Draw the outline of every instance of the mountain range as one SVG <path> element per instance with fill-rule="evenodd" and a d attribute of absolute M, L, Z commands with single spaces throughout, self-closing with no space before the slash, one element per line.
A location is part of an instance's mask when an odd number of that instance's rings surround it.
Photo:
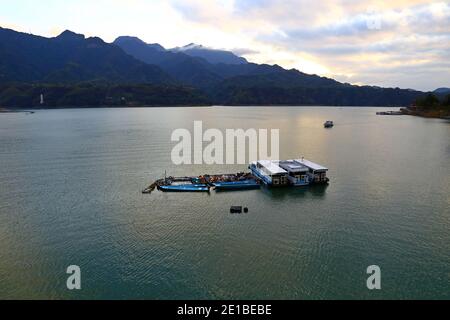
<path fill-rule="evenodd" d="M 439 88 L 433 91 L 433 93 L 438 94 L 436 95 L 441 95 L 450 94 L 450 88 L 442 87 L 440 88 Z"/>
<path fill-rule="evenodd" d="M 143 101 L 148 105 L 154 101 L 163 104 L 165 100 L 158 96 L 156 88 L 171 87 L 167 94 L 180 96 L 175 99 L 168 97 L 167 101 L 177 101 L 177 104 L 195 104 L 252 105 L 355 105 L 363 106 L 408 105 L 424 92 L 407 89 L 358 86 L 342 83 L 332 79 L 304 73 L 294 69 L 287 70 L 277 65 L 258 64 L 252 63 L 230 51 L 210 49 L 193 43 L 183 47 L 167 49 L 159 44 L 149 44 L 135 37 L 123 36 L 118 38 L 112 43 L 107 43 L 97 37 L 87 38 L 83 35 L 67 30 L 55 38 L 47 38 L 0 28 L 0 104 L 7 106 L 19 106 L 13 93 L 16 85 L 28 86 L 25 92 L 36 93 L 31 87 L 39 86 L 41 90 L 67 92 L 69 87 L 76 87 L 76 92 L 88 92 L 97 99 L 91 102 L 85 95 L 83 104 L 101 105 L 118 98 L 108 96 L 108 90 L 104 89 L 105 95 L 93 94 L 95 86 L 103 88 L 121 86 L 120 94 L 126 95 L 125 87 L 134 92 L 127 97 L 137 105 Z M 37 104 L 35 96 L 30 99 L 23 98 L 21 104 Z M 53 101 L 54 105 L 61 101 L 67 101 L 60 94 L 59 98 Z M 77 101 L 73 98 L 70 105 L 76 105 Z M 140 90 L 131 90 L 134 86 L 139 86 Z"/>

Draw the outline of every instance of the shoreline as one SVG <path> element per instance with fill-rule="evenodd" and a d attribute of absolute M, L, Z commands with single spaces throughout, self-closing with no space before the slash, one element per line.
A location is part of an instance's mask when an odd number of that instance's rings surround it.
<path fill-rule="evenodd" d="M 123 106 L 113 105 L 91 106 L 60 106 L 54 107 L 48 106 L 30 107 L 26 108 L 18 107 L 0 107 L 0 114 L 23 113 L 32 114 L 40 110 L 61 110 L 68 109 L 66 110 L 85 109 L 140 109 L 163 108 L 207 108 L 220 107 L 237 108 L 244 107 L 249 108 L 253 107 L 275 108 L 279 107 L 300 108 L 304 107 L 309 108 L 313 107 L 316 108 L 386 108 L 392 108 L 392 106 L 352 106 L 320 105 L 221 105 L 217 104 L 215 105 L 149 105 Z M 408 107 L 403 107 L 398 111 L 403 115 L 417 116 L 418 117 L 439 119 L 450 120 L 450 115 L 448 115 L 439 111 L 423 112 L 409 109 Z"/>
<path fill-rule="evenodd" d="M 131 105 L 127 106 L 119 105 L 103 105 L 97 106 L 81 105 L 79 106 L 42 106 L 34 107 L 36 106 L 26 107 L 11 107 L 7 108 L 3 107 L 0 107 L 0 113 L 2 110 L 6 110 L 6 112 L 22 111 L 26 110 L 27 111 L 40 110 L 63 109 L 104 109 L 108 108 L 113 109 L 118 108 L 116 109 L 123 108 L 121 109 L 132 108 L 165 108 L 188 107 L 212 107 L 215 105 Z"/>
<path fill-rule="evenodd" d="M 450 120 L 450 114 L 446 114 L 441 112 L 442 111 L 428 111 L 430 112 L 417 111 L 411 110 L 407 108 L 403 108 L 399 110 L 404 114 L 402 115 L 407 115 L 425 118 L 437 119 Z"/>
<path fill-rule="evenodd" d="M 41 110 L 50 110 L 73 109 L 135 109 L 158 108 L 201 108 L 224 107 L 240 108 L 241 107 L 265 107 L 269 108 L 286 107 L 299 108 L 304 107 L 311 108 L 309 107 L 324 108 L 388 108 L 393 106 L 353 106 L 323 105 L 223 105 L 216 104 L 212 105 L 158 105 L 124 106 L 113 105 L 91 106 L 58 106 L 54 107 L 50 106 L 28 107 L 14 107 L 12 108 L 0 107 L 0 113 L 8 113 L 27 112 L 31 112 Z"/>

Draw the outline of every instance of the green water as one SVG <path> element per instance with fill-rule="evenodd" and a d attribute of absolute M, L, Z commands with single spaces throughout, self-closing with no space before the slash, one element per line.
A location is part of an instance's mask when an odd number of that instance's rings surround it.
<path fill-rule="evenodd" d="M 375 299 L 450 298 L 450 125 L 449 121 L 403 116 L 376 116 L 374 108 L 284 108 L 257 107 L 241 108 L 216 107 L 212 108 L 191 108 L 42 110 L 34 114 L 0 114 L 0 298 L 87 299 Z M 331 184 L 326 188 L 286 189 L 204 194 L 163 194 L 142 195 L 140 191 L 153 180 L 161 177 L 166 169 L 172 175 L 244 171 L 245 165 L 210 166 L 202 165 L 174 166 L 169 156 L 174 145 L 170 140 L 172 130 L 179 128 L 193 129 L 193 120 L 202 120 L 205 128 L 280 128 L 280 157 L 285 159 L 303 156 L 330 168 Z M 82 291 L 71 292 L 66 289 L 66 268 L 73 264 L 82 267 Z M 382 269 L 382 290 L 370 292 L 366 286 L 366 268 L 376 264 Z M 229 215 L 230 205 L 248 206 L 251 212 L 246 215 Z M 334 120 L 337 126 L 326 131 L 322 125 L 325 120 Z"/>

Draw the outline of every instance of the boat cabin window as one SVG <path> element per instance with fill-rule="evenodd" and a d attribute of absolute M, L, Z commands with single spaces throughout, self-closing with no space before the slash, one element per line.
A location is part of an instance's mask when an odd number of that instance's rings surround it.
<path fill-rule="evenodd" d="M 315 180 L 321 182 L 325 181 L 327 176 L 326 172 L 319 172 L 315 174 Z"/>

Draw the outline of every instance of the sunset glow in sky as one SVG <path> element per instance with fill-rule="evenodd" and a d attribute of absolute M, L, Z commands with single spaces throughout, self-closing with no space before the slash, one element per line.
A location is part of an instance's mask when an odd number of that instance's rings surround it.
<path fill-rule="evenodd" d="M 281 0 L 128 0 L 43 0 L 39 1 L 23 0 L 0 0 L 0 26 L 44 36 L 55 36 L 67 29 L 90 36 L 98 36 L 109 42 L 122 35 L 136 36 L 149 43 L 159 43 L 167 48 L 186 45 L 193 42 L 209 47 L 231 50 L 252 62 L 278 64 L 286 68 L 295 68 L 301 71 L 331 77 L 343 82 L 427 90 L 450 85 L 450 1 L 393 0 L 389 1 L 366 1 L 344 0 L 331 1 Z"/>

